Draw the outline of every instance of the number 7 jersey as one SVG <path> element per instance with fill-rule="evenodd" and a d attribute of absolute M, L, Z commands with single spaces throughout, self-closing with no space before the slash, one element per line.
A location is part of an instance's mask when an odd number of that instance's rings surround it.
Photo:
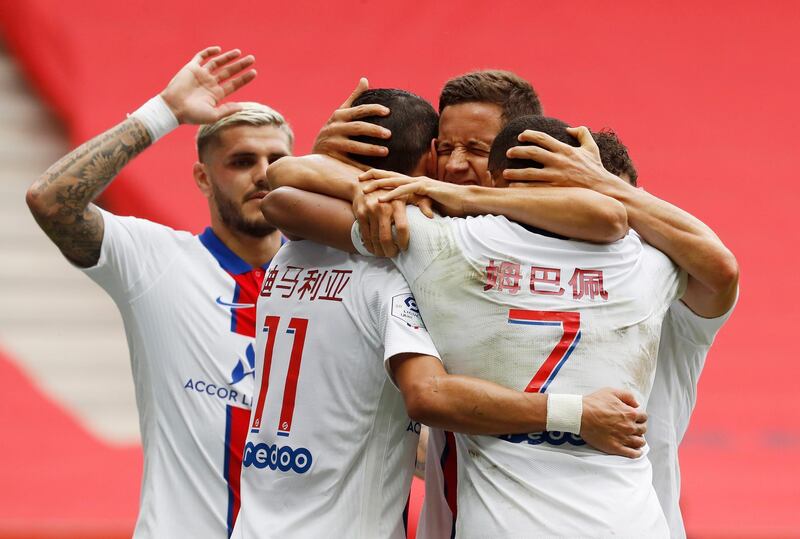
<path fill-rule="evenodd" d="M 673 262 L 632 233 L 609 246 L 545 237 L 502 217 L 486 216 L 465 219 L 427 218 L 412 207 L 408 213 L 411 236 L 409 249 L 394 260 L 414 292 L 424 319 L 449 373 L 486 379 L 520 391 L 586 394 L 606 386 L 630 390 L 644 406 L 653 381 L 662 320 L 670 303 L 680 294 L 682 280 Z M 555 432 L 511 434 L 502 437 L 455 435 L 458 450 L 457 537 L 617 536 L 660 537 L 667 533 L 664 518 L 651 485 L 651 469 L 646 457 L 631 459 L 606 455 L 590 447 L 577 435 Z"/>
<path fill-rule="evenodd" d="M 306 241 L 287 243 L 274 258 L 261 289 L 257 307 L 256 336 L 256 388 L 242 468 L 242 506 L 233 537 L 322 537 L 405 538 L 404 513 L 412 478 L 419 428 L 408 419 L 401 394 L 388 377 L 383 363 L 401 352 L 438 356 L 419 315 L 408 285 L 390 261 L 352 255 Z"/>

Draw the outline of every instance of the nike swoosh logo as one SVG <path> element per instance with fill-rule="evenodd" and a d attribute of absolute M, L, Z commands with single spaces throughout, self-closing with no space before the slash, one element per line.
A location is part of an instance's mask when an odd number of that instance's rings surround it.
<path fill-rule="evenodd" d="M 229 303 L 222 300 L 221 296 L 216 299 L 216 303 L 223 306 L 235 309 L 250 308 L 255 307 L 255 304 L 243 303 Z"/>

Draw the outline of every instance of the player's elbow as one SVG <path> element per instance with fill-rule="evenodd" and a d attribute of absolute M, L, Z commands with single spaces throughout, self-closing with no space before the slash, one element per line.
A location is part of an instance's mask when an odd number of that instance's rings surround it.
<path fill-rule="evenodd" d="M 440 394 L 436 391 L 437 381 L 435 376 L 430 376 L 416 380 L 402 388 L 404 400 L 409 418 L 415 421 L 430 425 L 436 425 L 442 414 L 443 403 Z"/>
<path fill-rule="evenodd" d="M 612 199 L 598 209 L 598 214 L 596 220 L 598 226 L 594 227 L 597 235 L 593 240 L 602 243 L 608 243 L 616 241 L 622 238 L 627 234 L 629 229 L 627 212 L 623 204 L 616 200 Z"/>
<path fill-rule="evenodd" d="M 285 234 L 292 229 L 292 216 L 296 209 L 298 202 L 296 194 L 296 190 L 290 187 L 281 187 L 271 191 L 262 199 L 261 206 L 261 210 L 266 220 Z"/>
<path fill-rule="evenodd" d="M 301 157 L 286 156 L 275 161 L 268 166 L 267 171 L 267 180 L 271 190 L 277 189 L 281 187 L 294 185 L 303 167 Z"/>
<path fill-rule="evenodd" d="M 40 181 L 36 181 L 26 192 L 26 202 L 31 212 L 38 222 L 48 221 L 55 217 L 56 213 L 56 208 L 46 202 L 46 194 L 42 188 Z"/>
<path fill-rule="evenodd" d="M 723 246 L 715 256 L 716 259 L 714 263 L 715 270 L 712 274 L 714 280 L 709 284 L 714 291 L 718 293 L 724 293 L 732 291 L 738 286 L 739 276 L 739 265 L 734 255 L 726 248 Z"/>

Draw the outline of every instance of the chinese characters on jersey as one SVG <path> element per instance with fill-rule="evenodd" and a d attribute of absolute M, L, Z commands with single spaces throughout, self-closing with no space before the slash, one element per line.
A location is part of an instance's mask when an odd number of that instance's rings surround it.
<path fill-rule="evenodd" d="M 341 294 L 350 282 L 352 270 L 331 269 L 323 271 L 288 265 L 282 268 L 274 266 L 270 268 L 264 280 L 260 293 L 261 297 L 270 297 L 274 294 L 285 299 L 295 297 L 299 300 L 305 300 L 314 301 L 318 300 L 342 302 Z"/>
<path fill-rule="evenodd" d="M 561 268 L 554 268 L 537 266 L 523 267 L 518 263 L 491 259 L 485 270 L 484 292 L 492 290 L 515 295 L 524 290 L 535 295 L 561 296 L 565 294 Z M 604 288 L 602 270 L 576 268 L 566 284 L 570 288 L 573 299 L 580 299 L 585 297 L 592 300 L 598 298 L 604 301 L 608 299 L 608 293 Z"/>

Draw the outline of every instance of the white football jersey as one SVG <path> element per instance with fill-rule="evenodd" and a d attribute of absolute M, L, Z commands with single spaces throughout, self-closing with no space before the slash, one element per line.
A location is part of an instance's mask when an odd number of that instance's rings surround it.
<path fill-rule="evenodd" d="M 144 456 L 139 513 L 134 534 L 136 538 L 189 537 L 228 537 L 239 509 L 239 476 L 253 387 L 255 300 L 266 268 L 252 268 L 227 248 L 209 228 L 199 237 L 135 217 L 119 217 L 102 210 L 105 228 L 99 263 L 83 271 L 109 293 L 122 313 L 130 353 Z"/>
<path fill-rule="evenodd" d="M 551 238 L 529 231 L 503 217 L 487 216 L 463 219 L 425 218 L 415 207 L 408 210 L 411 238 L 409 249 L 394 260 L 408 281 L 449 373 L 486 379 L 516 390 L 586 394 L 606 386 L 627 389 L 645 406 L 652 385 L 662 321 L 667 308 L 681 293 L 682 281 L 676 267 L 665 255 L 645 244 L 634 232 L 611 246 Z M 668 528 L 651 483 L 651 466 L 646 457 L 631 459 L 607 455 L 590 447 L 577 435 L 554 432 L 493 436 L 455 435 L 458 449 L 458 516 L 455 529 L 458 537 L 607 536 L 666 537 Z"/>
<path fill-rule="evenodd" d="M 289 242 L 276 254 L 258 298 L 256 394 L 244 456 L 242 482 L 243 504 L 234 536 L 247 538 L 342 537 L 372 539 L 405 537 L 405 515 L 419 434 L 419 424 L 408 419 L 402 396 L 386 374 L 385 362 L 399 353 L 437 355 L 405 280 L 390 261 L 352 255 L 307 241 Z"/>
<path fill-rule="evenodd" d="M 650 450 L 648 457 L 652 463 L 654 487 L 670 528 L 670 536 L 674 539 L 682 539 L 686 536 L 679 504 L 680 494 L 680 470 L 678 456 L 678 448 L 688 427 L 689 421 L 697 399 L 697 385 L 709 350 L 718 331 L 731 315 L 733 307 L 720 317 L 709 319 L 696 315 L 682 301 L 675 301 L 669 309 L 663 324 L 655 378 L 647 409 L 649 419 L 646 437 Z"/>

